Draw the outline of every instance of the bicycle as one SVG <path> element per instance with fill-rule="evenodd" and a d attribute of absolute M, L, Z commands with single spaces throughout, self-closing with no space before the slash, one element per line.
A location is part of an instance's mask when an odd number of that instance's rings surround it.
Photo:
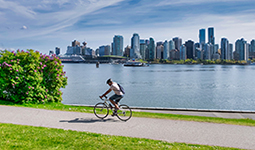
<path fill-rule="evenodd" d="M 94 107 L 94 113 L 98 118 L 103 119 L 107 117 L 109 113 L 109 109 L 111 109 L 112 112 L 114 112 L 114 108 L 116 108 L 112 106 L 106 96 L 104 96 L 105 98 L 103 99 L 102 97 L 103 102 L 101 102 L 97 103 Z M 117 104 L 119 107 L 119 109 L 115 115 L 121 120 L 124 121 L 126 121 L 130 119 L 132 115 L 132 111 L 129 107 L 129 106 L 124 104 L 120 104 L 120 106 L 117 102 Z"/>

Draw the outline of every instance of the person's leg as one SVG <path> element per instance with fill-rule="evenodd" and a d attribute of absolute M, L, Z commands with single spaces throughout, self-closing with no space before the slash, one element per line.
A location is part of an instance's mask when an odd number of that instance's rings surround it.
<path fill-rule="evenodd" d="M 115 100 L 118 100 L 120 96 L 115 94 L 109 98 L 109 101 L 114 105 L 115 109 L 119 109 L 118 105 L 115 103 Z"/>
<path fill-rule="evenodd" d="M 119 109 L 118 105 L 113 101 L 114 100 L 109 99 L 111 103 L 115 106 L 116 109 Z"/>

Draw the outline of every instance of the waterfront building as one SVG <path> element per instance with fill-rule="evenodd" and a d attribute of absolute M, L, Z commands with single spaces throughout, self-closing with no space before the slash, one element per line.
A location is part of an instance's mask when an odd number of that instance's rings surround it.
<path fill-rule="evenodd" d="M 219 44 L 215 44 L 214 46 L 213 44 L 214 50 L 213 54 L 214 54 L 218 53 L 219 49 Z"/>
<path fill-rule="evenodd" d="M 95 51 L 95 55 L 98 56 L 99 56 L 99 49 L 98 47 Z"/>
<path fill-rule="evenodd" d="M 51 49 L 49 52 L 49 55 L 53 55 L 54 53 Z"/>
<path fill-rule="evenodd" d="M 70 46 L 68 46 L 67 49 L 66 55 L 74 55 L 72 54 L 81 55 L 82 54 L 82 50 L 80 46 L 78 45 L 74 46 L 76 47 Z"/>
<path fill-rule="evenodd" d="M 112 48 L 112 55 L 123 56 L 123 36 L 119 35 L 115 35 L 113 39 Z"/>
<path fill-rule="evenodd" d="M 208 43 L 204 44 L 204 46 L 203 51 L 204 49 L 203 58 L 206 60 L 211 60 L 211 48 L 210 44 L 206 44 Z"/>
<path fill-rule="evenodd" d="M 140 39 L 140 44 L 146 44 L 146 40 L 142 39 Z"/>
<path fill-rule="evenodd" d="M 208 29 L 208 43 L 209 43 L 213 45 L 215 44 L 214 30 L 214 29 L 215 28 L 211 27 L 209 28 Z"/>
<path fill-rule="evenodd" d="M 186 52 L 186 46 L 185 45 L 181 45 L 180 48 L 180 60 L 186 60 L 186 55 L 187 57 Z"/>
<path fill-rule="evenodd" d="M 68 46 L 67 49 L 66 55 L 74 55 L 72 54 L 81 55 L 82 53 L 82 48 L 80 46 L 80 42 L 79 42 L 75 40 L 72 42 L 72 46 Z"/>
<path fill-rule="evenodd" d="M 229 43 L 229 54 L 230 58 L 228 59 L 232 60 L 233 58 L 233 44 Z"/>
<path fill-rule="evenodd" d="M 95 55 L 95 51 L 89 47 L 85 47 L 84 50 L 83 54 L 84 53 L 83 55 L 87 56 L 91 56 L 91 57 Z"/>
<path fill-rule="evenodd" d="M 136 33 L 134 33 L 132 38 L 131 39 L 131 47 L 130 54 L 130 58 L 136 58 L 140 59 L 141 58 L 140 51 L 140 38 L 138 34 Z"/>
<path fill-rule="evenodd" d="M 140 54 L 142 59 L 145 60 L 146 58 L 146 52 L 147 46 L 145 42 L 141 42 L 143 43 L 140 43 Z"/>
<path fill-rule="evenodd" d="M 203 60 L 203 50 L 199 47 L 195 47 L 195 59 L 199 59 Z"/>
<path fill-rule="evenodd" d="M 80 42 L 76 41 L 75 39 L 72 43 L 72 47 L 76 47 L 77 45 L 80 46 Z"/>
<path fill-rule="evenodd" d="M 105 45 L 107 46 L 100 46 L 99 49 L 99 56 L 110 55 L 110 45 Z"/>
<path fill-rule="evenodd" d="M 243 38 L 239 39 L 235 42 L 235 46 L 236 58 L 234 59 L 241 60 L 248 60 L 249 56 L 249 51 L 247 43 Z"/>
<path fill-rule="evenodd" d="M 174 41 L 175 45 L 175 49 L 180 50 L 180 46 L 182 45 L 182 39 L 178 37 L 176 37 L 172 39 Z"/>
<path fill-rule="evenodd" d="M 131 47 L 127 45 L 125 48 L 124 53 L 123 57 L 124 56 L 129 58 L 130 56 L 130 51 Z"/>
<path fill-rule="evenodd" d="M 148 49 L 149 53 L 149 60 L 154 60 L 156 57 L 155 43 L 154 39 L 152 38 L 150 38 Z"/>
<path fill-rule="evenodd" d="M 255 40 L 254 39 L 250 42 L 250 46 L 249 57 L 253 59 L 255 58 Z"/>
<path fill-rule="evenodd" d="M 105 55 L 104 50 L 105 52 L 105 46 L 100 46 L 99 49 L 99 56 L 104 56 Z"/>
<path fill-rule="evenodd" d="M 221 41 L 221 59 L 226 60 L 230 60 L 229 46 L 229 42 L 227 38 L 222 38 Z"/>
<path fill-rule="evenodd" d="M 169 49 L 170 51 L 175 49 L 175 44 L 173 40 L 170 40 L 169 43 Z"/>
<path fill-rule="evenodd" d="M 156 59 L 163 59 L 163 55 L 164 47 L 163 45 L 158 45 L 156 48 Z"/>
<path fill-rule="evenodd" d="M 186 51 L 187 59 L 195 59 L 195 46 L 193 41 L 191 40 L 187 40 L 189 41 L 185 42 Z M 180 51 L 180 55 L 181 57 L 181 53 Z"/>
<path fill-rule="evenodd" d="M 206 43 L 205 38 L 205 33 L 206 35 L 205 30 L 206 29 L 200 29 L 199 32 L 199 43 L 204 44 Z"/>
<path fill-rule="evenodd" d="M 194 59 L 196 60 L 201 58 L 201 55 L 199 58 L 197 54 L 198 54 L 197 50 L 201 51 L 200 45 L 202 45 L 200 43 L 196 43 L 194 44 L 195 52 L 195 58 Z"/>
<path fill-rule="evenodd" d="M 58 55 L 60 54 L 60 49 L 61 48 L 57 47 L 55 49 L 55 54 Z"/>
<path fill-rule="evenodd" d="M 179 60 L 178 54 L 178 50 L 174 49 L 173 49 L 171 50 L 170 51 L 170 60 Z"/>
<path fill-rule="evenodd" d="M 166 40 L 165 39 L 164 46 L 163 59 L 169 59 L 169 52 L 170 54 L 169 46 L 169 42 Z"/>

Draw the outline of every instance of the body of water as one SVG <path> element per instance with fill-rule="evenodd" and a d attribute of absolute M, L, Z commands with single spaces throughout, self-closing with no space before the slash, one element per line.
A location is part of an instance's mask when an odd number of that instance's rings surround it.
<path fill-rule="evenodd" d="M 148 67 L 125 67 L 122 65 L 100 64 L 98 69 L 95 64 L 64 64 L 64 69 L 67 73 L 68 79 L 68 84 L 65 89 L 61 89 L 64 93 L 62 103 L 67 104 L 78 104 L 93 105 L 100 101 L 99 96 L 103 94 L 110 87 L 106 84 L 106 80 L 109 78 L 121 84 L 124 88 L 126 93 L 121 102 L 130 105 L 128 106 L 145 107 L 155 107 L 174 108 L 197 109 L 236 110 L 255 110 L 255 66 L 225 65 L 171 65 L 159 64 L 151 65 Z"/>

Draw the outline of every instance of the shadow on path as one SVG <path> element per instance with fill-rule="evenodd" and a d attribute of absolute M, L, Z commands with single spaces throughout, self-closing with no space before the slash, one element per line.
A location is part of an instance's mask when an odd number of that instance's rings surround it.
<path fill-rule="evenodd" d="M 88 123 L 103 122 L 121 122 L 119 120 L 109 119 L 111 118 L 103 119 L 93 119 L 89 118 L 91 119 L 83 118 L 76 118 L 72 120 L 62 120 L 58 121 L 61 122 L 76 123 Z"/>

